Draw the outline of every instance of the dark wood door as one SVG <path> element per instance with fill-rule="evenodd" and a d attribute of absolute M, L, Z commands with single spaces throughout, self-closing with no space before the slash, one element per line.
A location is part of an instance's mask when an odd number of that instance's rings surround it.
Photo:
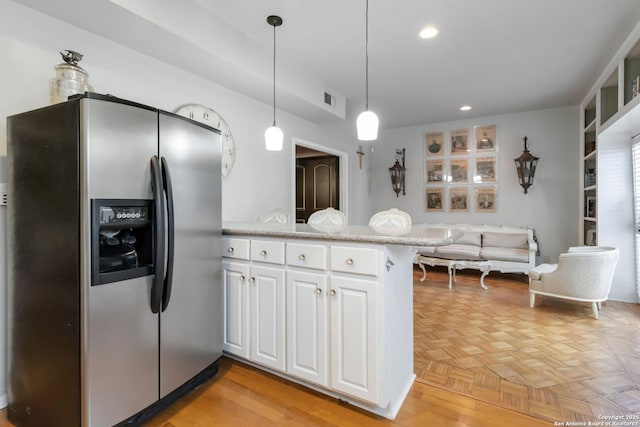
<path fill-rule="evenodd" d="M 339 210 L 339 160 L 338 156 L 321 156 L 323 157 L 300 158 L 296 160 L 296 222 L 301 223 L 306 223 L 309 216 L 314 212 L 331 207 Z"/>

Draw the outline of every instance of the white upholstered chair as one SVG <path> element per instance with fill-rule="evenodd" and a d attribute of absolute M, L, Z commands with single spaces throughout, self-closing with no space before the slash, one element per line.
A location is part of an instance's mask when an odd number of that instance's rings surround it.
<path fill-rule="evenodd" d="M 258 218 L 257 222 L 262 223 L 276 223 L 285 224 L 290 223 L 290 215 L 282 209 L 275 209 L 265 213 Z"/>
<path fill-rule="evenodd" d="M 343 227 L 346 223 L 346 217 L 344 213 L 331 207 L 330 207 L 323 210 L 317 211 L 310 215 L 307 222 L 312 226 L 329 227 Z"/>
<path fill-rule="evenodd" d="M 611 288 L 614 273 L 619 256 L 619 249 L 611 247 L 599 247 L 586 246 L 582 247 L 570 247 L 566 253 L 561 254 L 556 265 L 542 264 L 529 271 L 530 308 L 534 307 L 536 294 L 582 302 L 591 302 L 594 316 L 598 320 L 598 310 L 601 306 L 601 302 L 606 301 Z"/>
<path fill-rule="evenodd" d="M 412 222 L 411 218 L 409 214 L 396 208 L 391 208 L 391 209 L 378 212 L 371 217 L 368 225 L 376 231 L 383 234 L 400 235 L 407 233 L 411 230 Z"/>

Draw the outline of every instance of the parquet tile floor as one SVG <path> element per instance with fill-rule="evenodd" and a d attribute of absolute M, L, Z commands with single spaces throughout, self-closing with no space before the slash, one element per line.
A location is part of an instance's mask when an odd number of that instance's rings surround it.
<path fill-rule="evenodd" d="M 426 282 L 420 283 L 421 271 L 414 269 L 414 333 L 415 371 L 419 381 L 552 422 L 596 422 L 599 416 L 640 415 L 640 305 L 615 302 L 604 302 L 599 321 L 593 318 L 590 306 L 537 296 L 535 309 L 530 309 L 527 279 L 523 275 L 491 273 L 485 280 L 489 290 L 483 290 L 479 285 L 479 273 L 468 271 L 459 272 L 456 285 L 449 291 L 446 270 L 429 268 Z"/>

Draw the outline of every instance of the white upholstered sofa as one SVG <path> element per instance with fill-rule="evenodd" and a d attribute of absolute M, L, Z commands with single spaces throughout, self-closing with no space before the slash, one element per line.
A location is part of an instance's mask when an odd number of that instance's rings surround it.
<path fill-rule="evenodd" d="M 438 265 L 438 259 L 443 260 L 442 265 L 448 265 L 450 260 L 488 260 L 491 271 L 499 271 L 505 273 L 519 273 L 528 274 L 536 265 L 536 254 L 538 247 L 533 228 L 529 227 L 520 227 L 481 225 L 459 224 L 452 225 L 444 224 L 422 224 L 422 226 L 435 227 L 447 227 L 463 230 L 464 234 L 452 244 L 443 246 L 431 247 L 416 247 L 416 256 L 415 261 L 420 267 L 426 276 L 424 265 Z"/>

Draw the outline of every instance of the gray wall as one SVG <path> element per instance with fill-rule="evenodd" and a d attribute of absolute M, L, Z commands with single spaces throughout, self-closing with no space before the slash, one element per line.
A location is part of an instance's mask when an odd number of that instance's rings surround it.
<path fill-rule="evenodd" d="M 382 132 L 374 151 L 372 167 L 373 212 L 396 207 L 406 211 L 411 215 L 414 223 L 464 223 L 521 226 L 534 226 L 540 245 L 541 252 L 540 263 L 546 256 L 554 263 L 559 254 L 569 246 L 578 244 L 579 186 L 579 158 L 578 107 L 557 108 L 396 129 Z M 469 129 L 471 141 L 473 134 L 473 126 L 497 125 L 498 161 L 498 204 L 496 213 L 476 213 L 472 207 L 470 213 L 425 213 L 424 149 L 425 132 L 444 131 L 446 140 L 450 130 Z M 523 139 L 526 134 L 529 139 L 529 150 L 540 159 L 534 183 L 526 196 L 518 183 L 513 159 L 523 152 Z M 406 196 L 396 196 L 391 187 L 388 169 L 395 162 L 395 148 L 406 148 L 407 187 Z M 476 157 L 470 153 L 469 158 Z"/>

